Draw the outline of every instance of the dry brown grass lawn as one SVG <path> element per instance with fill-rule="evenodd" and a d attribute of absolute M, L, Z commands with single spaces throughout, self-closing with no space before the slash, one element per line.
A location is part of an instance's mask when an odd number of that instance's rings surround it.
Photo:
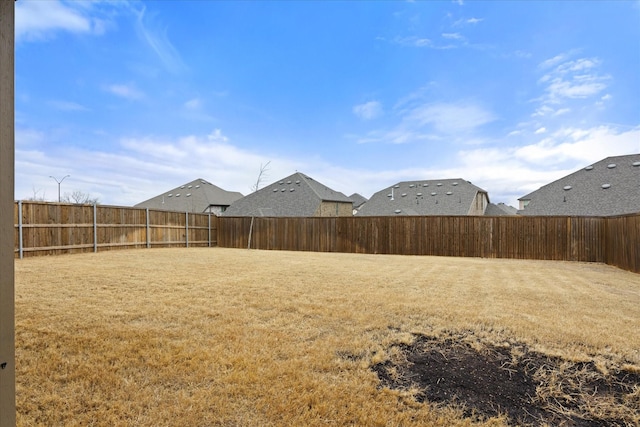
<path fill-rule="evenodd" d="M 257 426 L 346 425 L 379 426 L 442 425 L 471 425 L 457 409 L 415 402 L 411 393 L 383 388 L 371 367 L 392 357 L 393 345 L 413 343 L 416 334 L 436 336 L 454 331 L 472 344 L 480 342 L 503 345 L 518 342 L 543 353 L 577 361 L 593 359 L 602 371 L 617 365 L 640 372 L 640 276 L 604 265 L 561 262 L 242 250 L 214 248 L 121 251 L 16 260 L 17 425 Z M 504 419 L 490 419 L 486 425 L 504 425 Z M 640 401 L 640 389 L 630 407 Z"/>

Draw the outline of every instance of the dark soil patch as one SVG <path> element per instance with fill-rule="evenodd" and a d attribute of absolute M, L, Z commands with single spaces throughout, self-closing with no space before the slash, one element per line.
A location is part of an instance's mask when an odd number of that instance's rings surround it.
<path fill-rule="evenodd" d="M 584 427 L 607 426 L 636 426 L 640 420 L 640 375 L 629 371 L 609 369 L 607 373 L 600 372 L 592 362 L 572 362 L 530 351 L 523 345 L 513 345 L 502 347 L 483 345 L 477 350 L 462 341 L 462 336 L 442 339 L 418 335 L 413 345 L 398 345 L 401 356 L 395 360 L 376 365 L 372 368 L 378 375 L 383 386 L 396 389 L 416 388 L 421 391 L 415 396 L 418 401 L 460 406 L 466 417 L 477 419 L 506 415 L 511 423 L 522 425 L 550 425 Z"/>

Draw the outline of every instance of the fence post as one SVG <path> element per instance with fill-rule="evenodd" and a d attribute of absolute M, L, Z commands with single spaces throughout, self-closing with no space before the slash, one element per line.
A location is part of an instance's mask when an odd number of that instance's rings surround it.
<path fill-rule="evenodd" d="M 19 258 L 23 260 L 23 234 L 22 205 L 22 201 L 21 199 L 18 203 L 18 217 L 19 239 Z"/>
<path fill-rule="evenodd" d="M 188 249 L 189 245 L 189 240 L 188 236 L 189 228 L 189 219 L 188 221 L 189 216 L 187 215 L 189 215 L 188 211 L 186 212 L 185 213 L 185 220 L 186 218 L 185 225 L 185 240 L 186 246 Z"/>
<path fill-rule="evenodd" d="M 208 247 L 211 247 L 211 212 L 209 209 L 208 216 Z"/>
<path fill-rule="evenodd" d="M 97 244 L 98 246 L 97 239 L 97 205 L 98 204 L 94 203 L 93 208 L 93 231 L 94 249 L 94 253 L 97 253 Z"/>
<path fill-rule="evenodd" d="M 146 208 L 146 247 L 149 248 L 151 247 L 150 240 L 150 221 L 149 208 Z"/>

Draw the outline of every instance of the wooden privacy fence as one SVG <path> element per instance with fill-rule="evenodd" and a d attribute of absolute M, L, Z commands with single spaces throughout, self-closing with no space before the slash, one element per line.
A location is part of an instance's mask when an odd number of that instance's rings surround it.
<path fill-rule="evenodd" d="M 466 216 L 339 217 L 327 218 L 240 218 L 220 217 L 218 225 L 218 246 L 236 248 L 250 248 L 279 250 L 449 256 L 602 262 L 640 273 L 640 214 L 620 217 L 543 217 L 515 216 L 494 217 Z"/>
<path fill-rule="evenodd" d="M 209 246 L 216 246 L 217 232 L 217 217 L 209 214 L 161 211 L 137 208 L 96 205 L 85 205 L 39 202 L 20 202 L 14 204 L 15 232 L 15 252 L 17 257 L 93 251 L 130 248 Z"/>
<path fill-rule="evenodd" d="M 211 214 L 158 211 L 139 208 L 35 202 L 15 202 L 15 251 L 17 257 L 51 254 L 72 253 L 127 248 L 218 246 L 222 247 L 279 250 L 479 257 L 602 262 L 640 274 L 640 214 L 612 217 L 444 216 L 348 217 L 311 217 L 279 218 L 217 217 Z"/>

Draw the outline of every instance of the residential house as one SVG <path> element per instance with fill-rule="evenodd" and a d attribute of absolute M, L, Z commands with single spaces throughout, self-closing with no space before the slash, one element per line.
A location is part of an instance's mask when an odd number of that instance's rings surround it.
<path fill-rule="evenodd" d="M 348 197 L 352 200 L 353 204 L 353 214 L 356 215 L 356 214 L 363 204 L 367 202 L 367 199 L 363 196 L 358 193 L 353 194 Z"/>
<path fill-rule="evenodd" d="M 201 178 L 195 180 L 165 192 L 152 198 L 137 204 L 134 207 L 146 208 L 160 210 L 201 213 L 211 213 L 218 215 L 225 211 L 233 202 L 243 197 L 241 193 L 227 191 Z"/>
<path fill-rule="evenodd" d="M 412 215 L 416 216 L 429 215 L 483 215 L 489 204 L 489 197 L 486 191 L 462 179 L 425 180 L 419 181 L 405 181 L 386 188 L 374 194 L 358 211 L 357 216 L 381 216 Z"/>
<path fill-rule="evenodd" d="M 485 211 L 485 216 L 508 216 L 517 215 L 518 210 L 514 207 L 501 203 L 495 204 L 490 202 Z"/>
<path fill-rule="evenodd" d="M 622 156 L 608 157 L 548 184 L 533 192 L 519 198 L 520 206 L 519 214 L 526 215 L 597 216 L 612 216 L 640 212 L 640 153 Z"/>
<path fill-rule="evenodd" d="M 296 172 L 292 175 L 275 182 L 234 202 L 225 212 L 224 216 L 296 217 L 305 217 L 320 216 L 324 217 L 347 216 L 352 216 L 353 203 L 351 199 L 342 193 L 331 189 L 303 173 Z"/>

